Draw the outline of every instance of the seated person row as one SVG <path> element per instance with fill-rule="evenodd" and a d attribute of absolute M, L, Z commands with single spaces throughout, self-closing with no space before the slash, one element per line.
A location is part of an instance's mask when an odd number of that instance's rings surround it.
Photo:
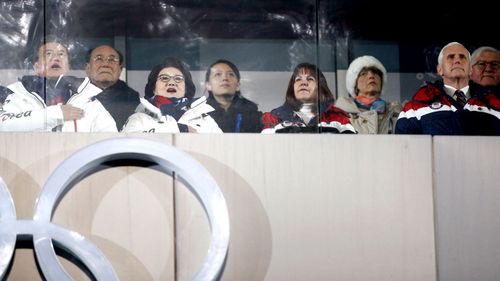
<path fill-rule="evenodd" d="M 25 76 L 18 82 L 6 88 L 1 88 L 1 95 L 9 105 L 1 108 L 3 122 L 0 125 L 0 130 L 9 131 L 67 131 L 94 132 L 103 131 L 112 132 L 121 131 L 126 121 L 134 112 L 140 103 L 138 93 L 119 79 L 123 63 L 123 57 L 120 52 L 108 45 L 102 45 L 90 50 L 87 55 L 86 72 L 92 83 L 88 83 L 89 79 L 79 79 L 75 77 L 65 76 L 69 70 L 69 58 L 67 48 L 57 37 L 46 38 L 45 43 L 40 46 L 39 53 L 46 52 L 47 56 L 38 56 L 37 61 L 34 65 L 36 76 Z M 260 132 L 259 121 L 261 114 L 257 109 L 257 105 L 242 97 L 239 91 L 239 83 L 240 75 L 236 66 L 228 61 L 219 60 L 207 70 L 206 81 L 209 92 L 209 102 L 218 109 L 211 112 L 227 132 Z M 63 104 L 69 101 L 75 103 L 73 93 L 77 91 L 69 88 L 78 85 L 84 80 L 93 94 L 75 100 L 81 103 L 87 99 L 99 110 L 86 113 L 90 107 L 75 108 L 69 104 Z M 32 97 L 37 97 L 29 93 L 36 93 L 42 103 L 35 99 L 28 104 L 21 103 L 22 107 L 17 104 L 25 98 L 19 99 L 10 88 L 13 88 L 20 83 L 24 91 L 17 91 Z M 68 111 L 63 120 L 57 115 L 58 109 L 64 112 Z M 59 49 L 59 54 L 54 56 L 55 49 Z M 64 128 L 61 123 L 68 120 L 73 122 L 66 122 Z M 46 66 L 48 76 L 45 74 L 45 69 L 41 66 Z M 146 86 L 146 94 L 151 91 Z M 192 91 L 194 96 L 194 84 L 190 81 L 193 86 Z M 204 131 L 200 128 L 192 131 Z M 101 117 L 97 119 L 96 112 Z M 210 90 L 213 86 L 214 92 Z M 31 109 L 36 109 L 33 113 Z"/>
<path fill-rule="evenodd" d="M 123 132 L 221 132 L 221 127 L 228 132 L 258 132 L 260 129 L 258 121 L 261 115 L 257 108 L 257 105 L 241 96 L 239 89 L 240 74 L 235 65 L 226 60 L 219 60 L 212 64 L 206 74 L 206 87 L 209 92 L 209 97 L 207 103 L 203 97 L 193 101 L 195 87 L 190 73 L 185 64 L 176 58 L 167 58 L 162 64 L 155 66 L 148 76 L 148 82 L 145 88 L 145 98 L 142 108 L 130 118 L 125 127 Z M 334 118 L 346 117 L 346 114 L 335 108 L 336 112 L 331 111 L 333 100 L 333 96 L 328 88 L 323 73 L 322 85 L 327 89 L 327 108 L 332 105 L 324 118 Z M 351 126 L 348 130 L 334 122 L 330 122 L 329 125 L 335 124 L 343 132 L 354 132 Z M 316 85 L 311 84 L 311 95 L 317 95 Z M 316 103 L 306 104 L 311 111 L 315 111 Z M 326 124 L 324 131 L 331 131 Z M 309 64 L 304 64 L 298 67 L 300 69 Z M 302 90 L 300 96 L 306 91 Z"/>
<path fill-rule="evenodd" d="M 86 71 L 92 83 L 98 86 L 103 92 L 94 88 L 94 93 L 88 98 L 92 107 L 85 106 L 91 119 L 76 116 L 69 122 L 52 127 L 49 125 L 53 118 L 36 118 L 41 114 L 46 116 L 45 110 L 53 112 L 57 105 L 61 110 L 68 109 L 84 115 L 82 108 L 71 108 L 75 101 L 72 95 L 79 90 L 70 88 L 86 80 L 63 75 L 70 69 L 66 47 L 56 40 L 47 40 L 43 47 L 48 49 L 46 56 L 38 56 L 37 61 L 34 65 L 36 76 L 25 76 L 0 92 L 7 97 L 0 125 L 0 130 L 28 130 L 97 131 L 116 131 L 121 130 L 125 121 L 132 114 L 139 103 L 139 94 L 118 79 L 122 68 L 122 55 L 112 47 L 103 45 L 89 51 L 87 58 Z M 388 110 L 385 102 L 380 98 L 383 83 L 386 79 L 386 70 L 376 58 L 365 56 L 353 61 L 349 67 L 346 78 L 346 85 L 353 99 L 340 97 L 335 105 L 349 112 L 350 121 L 358 132 L 363 133 L 390 132 L 390 121 L 395 110 Z M 209 94 L 208 103 L 215 109 L 207 113 L 213 117 L 224 132 L 259 132 L 262 126 L 258 121 L 261 114 L 254 103 L 242 97 L 239 90 L 240 74 L 235 65 L 225 60 L 219 60 L 212 64 L 207 71 L 205 81 Z M 47 103 L 47 109 L 27 110 L 23 112 L 17 104 L 13 89 L 20 84 L 23 88 L 35 93 Z M 481 64 L 471 63 L 471 73 L 485 74 L 486 79 L 491 75 L 496 78 L 498 74 L 498 51 L 492 48 L 483 49 L 478 55 L 497 56 L 492 62 L 476 59 Z M 460 121 L 462 126 L 467 126 L 469 134 L 499 134 L 490 130 L 484 130 L 474 124 L 478 121 L 484 124 L 485 118 L 475 119 L 471 117 Z M 494 107 L 494 103 L 483 111 L 483 107 L 477 107 L 479 100 L 475 97 L 476 104 L 464 107 L 465 113 L 474 112 L 471 116 L 482 116 Z M 66 53 L 54 56 L 50 54 L 52 45 L 62 49 Z M 498 122 L 498 118 L 486 118 L 490 124 L 485 127 L 491 127 Z M 33 85 L 42 85 L 46 88 L 33 89 Z M 43 52 L 41 45 L 37 53 Z M 499 91 L 492 90 L 493 96 Z M 191 131 L 204 131 L 199 128 Z M 451 46 L 456 46 L 460 44 L 455 42 Z M 79 98 L 81 104 L 85 99 Z M 95 107 L 99 110 L 88 110 Z M 478 69 L 483 63 L 485 67 Z M 450 46 L 445 46 L 443 52 Z M 43 65 L 47 68 L 46 74 Z M 96 114 L 102 117 L 95 118 Z"/>
<path fill-rule="evenodd" d="M 213 116 L 225 132 L 260 132 L 261 128 L 259 121 L 261 114 L 257 109 L 257 105 L 241 96 L 240 89 L 240 73 L 236 66 L 227 60 L 218 60 L 210 66 L 206 74 L 206 84 L 209 94 L 208 102 L 217 110 L 212 110 L 209 114 Z M 86 72 L 93 84 L 97 86 L 104 91 L 95 97 L 112 117 L 115 122 L 116 130 L 121 131 L 125 122 L 139 104 L 139 94 L 119 79 L 122 68 L 123 60 L 122 54 L 110 46 L 102 45 L 89 51 L 87 57 Z M 78 131 L 77 121 L 74 121 L 73 131 Z M 80 125 L 80 131 L 100 131 L 98 130 L 87 130 Z M 145 92 L 148 96 L 148 86 Z M 113 128 L 106 131 L 115 131 Z M 199 129 L 191 131 L 204 131 Z M 129 127 L 126 131 L 133 130 Z M 355 60 L 351 65 L 355 65 Z M 351 112 L 351 121 L 353 117 Z"/>
<path fill-rule="evenodd" d="M 82 79 L 66 75 L 70 68 L 68 50 L 64 42 L 56 37 L 48 36 L 39 46 L 35 55 L 33 68 L 36 75 L 24 75 L 20 80 L 5 87 L 0 87 L 1 96 L 7 96 L 0 111 L 0 131 L 59 131 L 74 132 L 78 131 L 89 132 L 117 132 L 116 124 L 112 117 L 95 96 L 101 93 L 101 89 L 92 84 L 88 78 Z"/>
<path fill-rule="evenodd" d="M 437 72 L 443 79 L 435 82 L 430 82 L 421 87 L 413 97 L 411 101 L 407 102 L 399 116 L 396 126 L 396 133 L 401 134 L 459 135 L 500 135 L 500 103 L 499 90 L 500 55 L 499 51 L 491 47 L 478 48 L 471 56 L 468 50 L 461 44 L 457 42 L 451 42 L 442 48 L 438 58 Z"/>
<path fill-rule="evenodd" d="M 258 110 L 257 105 L 243 97 L 240 92 L 240 73 L 236 66 L 227 60 L 218 60 L 210 66 L 206 74 L 206 84 L 209 94 L 208 100 L 204 96 L 194 101 L 195 87 L 191 75 L 185 63 L 175 58 L 166 58 L 163 63 L 154 67 L 148 76 L 148 80 L 145 90 L 145 98 L 142 102 L 143 106 L 138 109 L 138 113 L 131 116 L 123 131 L 128 132 L 201 132 L 208 133 L 231 132 L 260 132 L 259 121 L 261 114 Z"/>

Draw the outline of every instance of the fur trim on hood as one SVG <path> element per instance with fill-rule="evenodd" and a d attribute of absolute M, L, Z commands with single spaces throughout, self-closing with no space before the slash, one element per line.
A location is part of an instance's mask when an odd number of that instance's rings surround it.
<path fill-rule="evenodd" d="M 355 98 L 356 94 L 355 89 L 358 76 L 361 70 L 366 67 L 374 67 L 378 69 L 383 73 L 382 82 L 382 90 L 387 80 L 387 72 L 384 66 L 379 60 L 372 56 L 361 56 L 352 61 L 347 71 L 346 78 L 346 86 L 347 90 L 351 96 Z"/>

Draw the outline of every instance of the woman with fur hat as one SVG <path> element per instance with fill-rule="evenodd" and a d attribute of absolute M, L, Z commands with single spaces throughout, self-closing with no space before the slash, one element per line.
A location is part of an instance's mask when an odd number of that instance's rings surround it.
<path fill-rule="evenodd" d="M 202 97 L 195 100 L 194 97 L 196 89 L 189 71 L 185 63 L 176 58 L 169 58 L 166 59 L 160 64 L 153 67 L 148 77 L 148 81 L 145 87 L 145 97 L 141 99 L 141 104 L 133 115 L 128 120 L 122 132 L 155 132 L 159 133 L 198 132 L 209 133 L 214 132 L 218 133 L 222 132 L 216 122 L 207 113 L 214 110 L 211 106 L 206 103 L 206 98 Z"/>
<path fill-rule="evenodd" d="M 346 78 L 346 87 L 351 97 L 339 97 L 335 105 L 350 114 L 350 120 L 355 129 L 362 134 L 383 134 L 392 133 L 397 116 L 400 110 L 400 106 L 393 104 L 387 104 L 381 97 L 383 86 L 387 79 L 387 71 L 381 62 L 373 56 L 361 56 L 352 61 L 347 71 Z"/>

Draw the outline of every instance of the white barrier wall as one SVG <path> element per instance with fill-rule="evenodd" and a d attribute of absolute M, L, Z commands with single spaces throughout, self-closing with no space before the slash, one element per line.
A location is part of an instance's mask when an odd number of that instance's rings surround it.
<path fill-rule="evenodd" d="M 498 267 L 498 223 L 493 219 L 498 210 L 494 203 L 499 194 L 496 175 L 499 146 L 498 138 L 432 138 L 428 136 L 354 136 L 305 134 L 301 135 L 264 135 L 242 134 L 206 135 L 185 134 L 169 135 L 142 134 L 137 136 L 156 139 L 187 152 L 204 166 L 216 180 L 225 196 L 229 211 L 231 230 L 229 253 L 222 280 L 417 280 L 470 280 L 475 273 L 483 272 L 481 281 L 500 274 Z M 180 183 L 157 171 L 138 167 L 115 167 L 98 172 L 81 181 L 66 195 L 57 208 L 53 221 L 81 234 L 102 250 L 113 266 L 121 280 L 190 280 L 199 269 L 208 249 L 210 228 L 202 208 L 191 193 Z M 0 137 L 0 175 L 6 183 L 14 200 L 18 219 L 31 219 L 37 196 L 48 177 L 64 159 L 82 147 L 106 138 L 131 136 L 123 134 L 3 133 Z M 40 280 L 30 246 L 25 245 L 17 250 L 7 280 Z M 90 280 L 81 270 L 65 258 L 60 258 L 75 280 Z M 468 192 L 455 194 L 454 205 L 446 204 L 456 182 L 465 182 L 460 189 Z M 483 177 L 478 183 L 480 194 L 468 188 L 478 173 Z M 462 157 L 458 156 L 464 144 L 474 148 Z M 464 167 L 461 173 L 450 175 L 452 167 Z M 462 220 L 456 220 L 457 212 L 463 211 Z M 479 231 L 463 232 L 470 226 Z M 467 242 L 455 251 L 457 243 Z M 463 274 L 454 274 L 459 266 Z M 477 252 L 470 250 L 478 245 Z"/>
<path fill-rule="evenodd" d="M 177 135 L 176 146 L 188 151 L 210 170 L 227 196 L 231 219 L 232 233 L 229 257 L 223 280 L 431 280 L 435 280 L 434 231 L 433 224 L 431 167 L 425 164 L 431 162 L 430 137 L 422 137 L 311 135 L 276 135 L 254 136 L 229 135 L 219 136 L 195 135 Z M 194 247 L 191 241 L 189 246 L 179 246 L 179 260 L 181 280 L 188 280 L 199 263 L 192 263 L 193 251 L 181 251 Z M 183 222 L 189 222 L 202 216 L 194 201 L 182 198 L 178 199 L 181 216 L 179 230 L 184 230 Z M 192 227 L 190 237 L 194 237 L 202 231 Z M 382 168 L 399 172 L 389 174 L 382 172 Z M 206 248 L 205 241 L 201 241 L 199 248 Z M 363 171 L 364 177 L 359 177 L 359 171 Z M 199 262 L 203 256 L 195 256 Z M 400 169 L 405 166 L 413 169 Z"/>
<path fill-rule="evenodd" d="M 494 281 L 499 280 L 500 276 L 500 184 L 500 137 L 434 137 L 435 189 L 437 233 L 437 249 L 439 281 L 466 281 L 471 280 Z"/>

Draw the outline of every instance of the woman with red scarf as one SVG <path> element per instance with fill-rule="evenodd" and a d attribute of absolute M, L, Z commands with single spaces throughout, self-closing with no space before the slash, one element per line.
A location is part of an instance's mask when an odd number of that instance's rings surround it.
<path fill-rule="evenodd" d="M 124 127 L 123 132 L 145 132 L 168 133 L 187 132 L 212 133 L 218 133 L 222 132 L 215 121 L 207 114 L 215 109 L 206 103 L 206 98 L 202 97 L 198 99 L 194 99 L 196 89 L 189 71 L 185 63 L 176 58 L 168 57 L 162 63 L 153 67 L 148 77 L 148 81 L 145 87 L 145 95 L 136 113 L 131 116 Z"/>
<path fill-rule="evenodd" d="M 351 123 L 359 134 L 382 134 L 393 133 L 393 129 L 399 113 L 402 107 L 397 103 L 392 103 L 388 104 L 381 97 L 383 87 L 387 79 L 387 73 L 385 68 L 379 60 L 372 56 L 361 56 L 352 61 L 347 71 L 346 78 L 346 87 L 351 97 L 339 97 L 336 102 L 336 106 L 349 113 Z"/>

